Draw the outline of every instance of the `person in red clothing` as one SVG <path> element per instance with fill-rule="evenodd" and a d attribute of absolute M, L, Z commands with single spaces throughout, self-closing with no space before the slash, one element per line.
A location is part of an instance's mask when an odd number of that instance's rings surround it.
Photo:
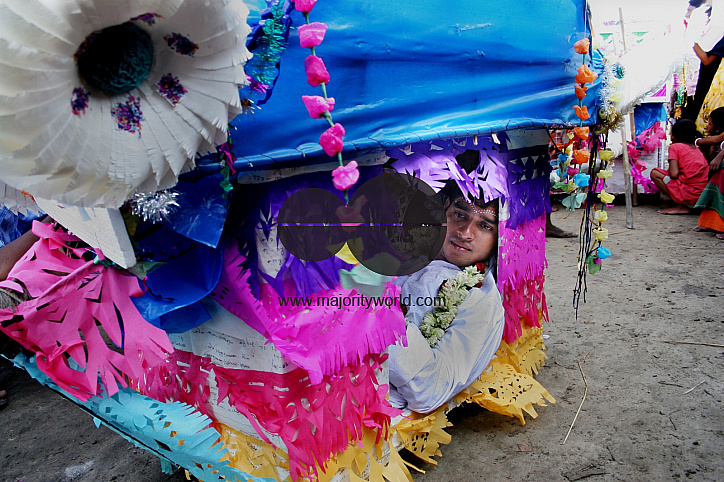
<path fill-rule="evenodd" d="M 659 213 L 666 214 L 687 214 L 691 213 L 690 207 L 696 204 L 708 181 L 708 164 L 705 157 L 695 144 L 697 133 L 696 125 L 692 120 L 682 119 L 673 124 L 671 133 L 672 143 L 669 148 L 669 170 L 657 168 L 652 169 L 650 177 L 660 192 L 670 197 L 677 204 L 671 208 L 660 210 Z"/>

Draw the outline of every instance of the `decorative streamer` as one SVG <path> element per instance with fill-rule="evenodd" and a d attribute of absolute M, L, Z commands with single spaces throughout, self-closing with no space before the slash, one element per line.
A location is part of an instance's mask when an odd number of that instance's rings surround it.
<path fill-rule="evenodd" d="M 38 368 L 33 359 L 29 359 L 21 353 L 12 360 L 15 365 L 26 370 L 32 377 L 42 384 L 69 398 L 80 407 L 94 416 L 96 426 L 105 425 L 139 448 L 145 449 L 158 456 L 166 473 L 171 473 L 171 463 L 183 467 L 200 480 L 212 480 L 221 476 L 228 480 L 248 480 L 256 482 L 272 482 L 273 479 L 259 478 L 229 466 L 228 462 L 222 460 L 227 454 L 227 450 L 219 445 L 220 435 L 211 425 L 211 419 L 195 411 L 193 407 L 180 402 L 164 403 L 145 396 L 134 390 L 124 388 L 114 395 L 110 396 L 103 392 L 87 400 L 76 399 L 57 385 Z"/>
<path fill-rule="evenodd" d="M 305 370 L 298 368 L 286 373 L 277 373 L 223 368 L 213 364 L 209 359 L 178 350 L 170 358 L 170 363 L 153 368 L 137 386 L 143 393 L 161 400 L 180 400 L 192 404 L 205 413 L 213 409 L 208 403 L 209 394 L 208 377 L 212 370 L 219 390 L 218 402 L 226 401 L 249 420 L 261 439 L 270 443 L 265 431 L 280 435 L 289 454 L 290 470 L 294 479 L 313 476 L 316 464 L 323 468 L 330 457 L 343 452 L 349 443 L 361 440 L 364 427 L 376 430 L 378 440 L 387 439 L 390 419 L 400 411 L 393 409 L 386 400 L 387 386 L 378 384 L 376 374 L 387 355 L 368 354 L 360 363 L 343 367 L 333 375 L 326 375 L 315 384 Z"/>
<path fill-rule="evenodd" d="M 369 354 L 380 353 L 388 346 L 403 338 L 405 331 L 404 318 L 400 309 L 392 303 L 399 296 L 399 287 L 388 282 L 384 297 L 389 298 L 391 306 L 364 305 L 363 296 L 355 291 L 338 287 L 316 293 L 311 298 L 311 306 L 316 307 L 312 311 L 306 306 L 281 306 L 279 294 L 266 283 L 261 283 L 259 299 L 252 294 L 248 280 L 252 274 L 243 268 L 246 257 L 239 253 L 236 243 L 231 243 L 225 249 L 222 273 L 218 285 L 211 294 L 212 298 L 269 339 L 282 354 L 296 365 L 307 370 L 313 383 L 317 383 L 326 375 L 332 375 L 347 365 L 357 363 Z M 293 280 L 287 280 L 284 289 L 285 296 L 296 296 Z M 345 298 L 356 301 L 355 307 L 344 307 L 340 304 L 330 305 L 333 299 L 339 301 Z"/>
<path fill-rule="evenodd" d="M 119 385 L 126 388 L 128 379 L 140 379 L 147 367 L 161 363 L 172 348 L 165 332 L 149 324 L 139 313 L 129 297 L 141 295 L 137 278 L 99 264 L 92 259 L 102 260 L 102 254 L 92 252 L 75 237 L 50 225 L 34 222 L 33 232 L 41 238 L 16 264 L 5 281 L 1 282 L 0 286 L 18 291 L 26 290 L 32 298 L 14 308 L 0 309 L 0 330 L 35 354 L 38 367 L 65 391 L 84 401 L 100 393 L 99 374 L 102 385 L 109 395 L 117 394 Z M 109 338 L 113 345 L 107 347 L 104 335 Z"/>
<path fill-rule="evenodd" d="M 499 238 L 500 238 L 497 281 L 498 287 L 502 295 L 506 321 L 503 336 L 504 341 L 512 344 L 521 334 L 521 320 L 525 320 L 527 327 L 540 327 L 539 314 L 545 321 L 549 319 L 543 288 L 544 270 L 547 266 L 545 255 L 545 234 L 546 216 L 541 214 L 537 219 L 518 225 L 515 230 L 501 224 Z"/>

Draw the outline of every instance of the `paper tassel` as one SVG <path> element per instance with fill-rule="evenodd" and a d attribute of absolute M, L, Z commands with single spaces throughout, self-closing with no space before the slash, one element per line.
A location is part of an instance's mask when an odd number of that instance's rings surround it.
<path fill-rule="evenodd" d="M 150 194 L 138 193 L 133 195 L 131 199 L 131 213 L 138 216 L 144 221 L 156 223 L 167 219 L 169 215 L 175 211 L 180 205 L 177 201 L 178 193 L 171 190 L 162 190 Z"/>

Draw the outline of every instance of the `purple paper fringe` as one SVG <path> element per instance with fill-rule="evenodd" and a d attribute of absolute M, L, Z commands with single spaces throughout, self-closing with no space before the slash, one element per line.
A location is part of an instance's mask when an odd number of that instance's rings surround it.
<path fill-rule="evenodd" d="M 129 100 L 124 103 L 120 103 L 115 107 L 111 109 L 111 113 L 116 119 L 118 128 L 125 131 L 132 133 L 138 132 L 140 137 L 141 131 L 141 121 L 145 119 L 142 114 L 140 106 L 140 100 L 131 95 L 130 94 Z"/>
<path fill-rule="evenodd" d="M 158 83 L 160 93 L 174 105 L 178 103 L 183 95 L 189 92 L 180 83 L 178 78 L 169 73 L 163 76 Z"/>
<path fill-rule="evenodd" d="M 131 22 L 136 21 L 140 21 L 152 27 L 155 23 L 157 18 L 162 18 L 162 16 L 158 14 L 154 13 L 146 13 L 130 19 Z"/>
<path fill-rule="evenodd" d="M 84 114 L 88 106 L 89 102 L 90 93 L 86 91 L 83 88 L 79 87 L 73 90 L 71 102 L 72 111 L 74 115 Z"/>
<path fill-rule="evenodd" d="M 182 55 L 193 57 L 195 52 L 199 48 L 198 44 L 194 43 L 186 37 L 178 33 L 172 33 L 164 36 L 164 39 L 170 48 Z"/>

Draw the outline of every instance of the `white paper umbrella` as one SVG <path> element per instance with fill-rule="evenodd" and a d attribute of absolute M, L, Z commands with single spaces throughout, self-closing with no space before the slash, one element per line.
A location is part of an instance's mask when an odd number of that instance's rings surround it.
<path fill-rule="evenodd" d="M 225 140 L 228 122 L 241 111 L 238 86 L 247 82 L 243 67 L 251 55 L 244 45 L 250 29 L 246 23 L 248 9 L 241 0 L 0 0 L 0 181 L 34 196 L 82 206 L 118 207 L 136 192 L 150 192 L 174 186 L 179 174 L 194 167 L 195 153 L 208 151 Z"/>

